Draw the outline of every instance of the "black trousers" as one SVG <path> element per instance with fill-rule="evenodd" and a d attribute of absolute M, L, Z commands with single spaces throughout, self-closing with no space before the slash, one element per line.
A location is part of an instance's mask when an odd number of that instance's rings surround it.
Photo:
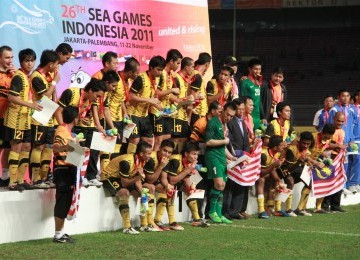
<path fill-rule="evenodd" d="M 248 187 L 246 186 L 242 186 L 236 183 L 230 179 L 228 179 L 225 188 L 224 192 L 223 205 L 223 213 L 224 215 L 228 215 L 231 217 L 236 216 L 238 213 L 246 211 L 248 199 Z"/>
<path fill-rule="evenodd" d="M 322 204 L 322 208 L 328 209 L 330 207 L 331 210 L 338 210 L 340 207 L 341 200 L 342 190 L 341 190 L 336 193 L 329 196 L 326 196 Z"/>

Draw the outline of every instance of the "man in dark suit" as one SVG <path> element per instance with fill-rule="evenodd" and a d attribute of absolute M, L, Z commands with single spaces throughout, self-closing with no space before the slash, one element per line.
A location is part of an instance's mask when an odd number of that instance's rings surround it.
<path fill-rule="evenodd" d="M 228 150 L 238 157 L 242 155 L 244 151 L 249 152 L 250 150 L 249 138 L 246 130 L 246 126 L 242 119 L 245 111 L 245 106 L 243 98 L 238 98 L 233 100 L 233 101 L 237 108 L 235 117 L 228 122 L 227 125 L 229 133 L 230 142 L 228 146 Z M 224 192 L 223 213 L 227 218 L 238 219 L 246 219 L 249 217 L 246 213 L 246 211 L 248 200 L 248 187 L 239 185 L 230 179 L 228 179 Z"/>

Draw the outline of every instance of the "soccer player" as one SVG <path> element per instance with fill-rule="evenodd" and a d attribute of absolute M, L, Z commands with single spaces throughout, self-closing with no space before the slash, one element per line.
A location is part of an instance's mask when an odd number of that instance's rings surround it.
<path fill-rule="evenodd" d="M 294 129 L 292 125 L 290 120 L 291 114 L 291 105 L 285 102 L 281 102 L 277 104 L 276 108 L 276 112 L 278 116 L 278 118 L 272 120 L 267 127 L 266 132 L 267 136 L 278 135 L 282 136 L 284 142 L 294 131 Z"/>
<path fill-rule="evenodd" d="M 285 187 L 280 181 L 281 180 L 277 174 L 276 169 L 280 167 L 284 161 L 284 159 L 280 158 L 283 151 L 286 145 L 281 136 L 277 135 L 270 136 L 269 142 L 267 147 L 263 147 L 261 154 L 261 168 L 260 177 L 255 184 L 257 197 L 258 209 L 258 218 L 263 219 L 268 219 L 269 216 L 265 210 L 265 197 L 264 197 L 266 186 L 268 189 L 268 206 L 273 207 L 274 201 L 273 194 L 271 190 L 275 188 L 275 190 Z M 274 215 L 281 216 L 290 216 L 285 212 L 281 211 L 281 202 L 276 204 Z"/>
<path fill-rule="evenodd" d="M 33 103 L 31 99 L 30 86 L 31 85 L 29 77 L 34 67 L 36 58 L 36 53 L 31 49 L 24 49 L 19 52 L 19 60 L 21 67 L 20 69 L 16 71 L 14 76 L 12 79 L 8 95 L 9 105 L 4 116 L 4 140 L 10 142 L 11 148 L 9 156 L 9 165 L 10 177 L 9 190 L 16 190 L 31 189 L 30 185 L 24 182 L 24 176 L 28 167 L 29 161 L 29 155 L 31 148 L 31 117 L 30 115 L 31 109 L 41 111 L 42 107 L 38 102 Z"/>
<path fill-rule="evenodd" d="M 229 82 L 234 73 L 233 69 L 229 67 L 225 66 L 221 69 L 221 70 L 217 79 L 214 79 L 210 80 L 207 84 L 206 90 L 208 102 L 208 104 L 212 103 L 213 101 L 217 101 L 221 104 L 220 105 L 224 106 L 229 99 L 229 95 L 231 94 L 231 90 L 232 86 Z"/>
<path fill-rule="evenodd" d="M 227 66 L 231 68 L 234 72 L 228 82 L 231 84 L 231 90 L 229 98 L 229 102 L 230 101 L 239 97 L 239 89 L 237 79 L 236 81 L 235 76 L 238 70 L 239 63 L 235 57 L 231 56 L 226 56 L 223 63 L 223 66 Z"/>
<path fill-rule="evenodd" d="M 165 67 L 165 59 L 160 56 L 155 56 L 150 59 L 148 71 L 141 73 L 134 81 L 130 89 L 129 100 L 130 98 L 130 105 L 127 110 L 132 122 L 136 124 L 130 137 L 129 137 L 127 153 L 135 153 L 136 146 L 140 139 L 153 145 L 153 132 L 150 119 L 148 113 L 150 106 L 155 106 L 157 109 L 162 110 L 161 102 L 156 95 L 156 91 L 160 76 Z"/>
<path fill-rule="evenodd" d="M 3 138 L 4 129 L 3 125 L 4 121 L 4 113 L 8 106 L 8 97 L 7 97 L 10 86 L 11 80 L 16 70 L 16 68 L 13 63 L 13 59 L 14 57 L 12 48 L 4 45 L 0 47 L 0 99 L 0 154 L 2 170 L 2 176 L 0 186 L 8 186 L 9 182 L 8 161 L 9 154 L 10 150 L 10 146 L 9 142 L 4 141 Z"/>
<path fill-rule="evenodd" d="M 205 162 L 208 172 L 208 179 L 213 179 L 213 187 L 210 192 L 210 208 L 209 215 L 214 223 L 231 223 L 233 222 L 222 215 L 223 193 L 227 179 L 227 170 L 226 166 L 227 162 L 227 157 L 226 151 L 227 151 L 226 147 L 229 143 L 229 139 L 227 135 L 226 125 L 222 125 L 228 123 L 235 115 L 236 111 L 235 103 L 229 102 L 224 107 L 221 118 L 215 116 L 209 120 L 206 128 L 205 139 L 206 143 Z M 231 155 L 232 159 L 237 159 L 232 156 Z"/>
<path fill-rule="evenodd" d="M 111 160 L 105 169 L 101 174 L 101 178 L 104 183 L 104 188 L 108 190 L 112 196 L 118 196 L 120 201 L 119 209 L 123 224 L 123 234 L 139 235 L 138 231 L 131 227 L 129 207 L 129 201 L 130 193 L 135 192 L 136 195 L 141 192 L 140 188 L 142 187 L 141 181 L 145 178 L 145 172 L 154 173 L 154 162 L 148 163 L 151 158 L 151 151 L 152 153 L 151 145 L 143 141 L 139 142 L 139 143 L 135 154 L 123 154 Z M 141 219 L 142 225 L 140 230 L 145 232 L 158 231 L 151 226 L 151 224 L 145 225 L 147 221 L 147 216 L 143 216 Z"/>
<path fill-rule="evenodd" d="M 249 61 L 248 69 L 249 73 L 247 77 L 241 81 L 240 86 L 240 96 L 244 97 L 246 96 L 250 97 L 253 101 L 254 105 L 254 109 L 251 114 L 253 118 L 254 126 L 254 130 L 260 128 L 261 119 L 264 119 L 262 114 L 263 114 L 261 102 L 261 93 L 263 78 L 261 74 L 262 65 L 262 61 L 258 59 L 254 58 Z"/>
<path fill-rule="evenodd" d="M 170 108 L 172 103 L 170 99 L 170 94 L 177 96 L 179 95 L 179 88 L 174 87 L 174 74 L 178 69 L 181 63 L 183 57 L 181 53 L 176 49 L 171 49 L 167 52 L 166 61 L 165 59 L 166 64 L 164 69 L 160 77 L 159 85 L 155 91 L 155 94 L 160 101 L 163 108 Z M 154 139 L 154 149 L 156 152 L 159 148 L 162 140 L 170 138 L 173 130 L 173 118 L 165 115 L 158 117 L 157 114 L 160 111 L 155 107 L 151 105 L 149 114 L 153 128 L 155 138 Z"/>
<path fill-rule="evenodd" d="M 200 118 L 205 116 L 208 110 L 208 105 L 206 95 L 206 84 L 203 78 L 209 67 L 212 59 L 211 55 L 205 52 L 199 54 L 198 58 L 195 62 L 195 69 L 190 88 L 190 94 L 194 96 L 194 99 L 198 99 L 199 103 L 193 109 L 190 120 L 190 127 L 192 127 L 195 122 Z"/>
<path fill-rule="evenodd" d="M 198 143 L 190 141 L 186 143 L 183 150 L 181 154 L 172 155 L 169 160 L 168 166 L 163 170 L 163 174 L 166 174 L 166 178 L 162 179 L 164 180 L 163 184 L 166 188 L 168 184 L 179 187 L 187 196 L 191 195 L 195 190 L 194 184 L 190 182 L 190 175 L 196 173 L 196 168 L 199 150 Z M 200 218 L 198 211 L 197 200 L 195 199 L 188 199 L 187 204 L 192 214 L 192 226 L 203 227 L 207 227 L 210 225 Z M 175 220 L 175 216 L 172 216 L 173 212 L 174 202 L 174 198 L 168 200 L 168 212 L 170 220 L 170 225 L 177 226 Z M 156 218 L 157 221 L 161 220 L 160 213 Z M 169 180 L 167 185 L 166 180 Z M 175 230 L 179 230 L 178 228 Z"/>
<path fill-rule="evenodd" d="M 65 90 L 62 94 L 58 101 L 59 107 L 55 112 L 55 116 L 60 126 L 64 122 L 61 115 L 64 108 L 68 106 L 73 106 L 79 108 L 79 121 L 77 125 L 74 130 L 74 132 L 79 133 L 83 133 L 85 138 L 85 142 L 84 146 L 90 148 L 93 133 L 95 130 L 94 126 L 94 122 L 91 111 L 93 105 L 97 105 L 97 100 L 104 95 L 107 90 L 105 82 L 94 78 L 92 78 L 88 84 L 83 89 L 77 88 L 70 88 Z M 86 187 L 90 185 L 99 187 L 103 184 L 96 179 L 97 171 L 97 166 L 96 166 L 98 158 L 94 156 L 93 158 L 90 152 L 89 163 L 86 174 L 82 184 Z"/>
<path fill-rule="evenodd" d="M 271 75 L 271 80 L 265 85 L 261 89 L 261 102 L 265 118 L 269 122 L 275 118 L 273 116 L 276 109 L 277 104 L 281 102 L 286 101 L 287 95 L 287 91 L 285 85 L 282 83 L 284 79 L 284 70 L 280 67 L 275 67 Z"/>
<path fill-rule="evenodd" d="M 334 98 L 330 95 L 329 95 L 325 97 L 324 102 L 324 108 L 317 111 L 314 117 L 313 124 L 317 132 L 321 132 L 323 126 L 327 123 L 328 123 L 329 117 L 329 112 L 332 107 L 333 107 L 334 103 Z"/>
<path fill-rule="evenodd" d="M 116 53 L 114 52 L 109 51 L 105 53 L 102 58 L 102 62 L 103 68 L 95 73 L 92 77 L 100 80 L 103 78 L 105 72 L 109 71 L 110 70 L 117 71 L 118 61 L 118 57 Z"/>
<path fill-rule="evenodd" d="M 69 144 L 70 140 L 73 139 L 72 133 L 72 129 L 77 123 L 79 111 L 78 107 L 74 107 L 70 106 L 63 109 L 62 114 L 63 123 L 57 128 L 54 134 L 54 143 L 53 147 L 54 155 L 54 182 L 56 186 L 56 200 L 54 209 L 55 229 L 55 234 L 53 238 L 53 242 L 62 243 L 73 243 L 75 240 L 64 232 L 64 227 L 65 219 L 71 206 L 73 194 L 73 189 L 76 182 L 77 167 L 64 161 L 68 153 L 74 150 Z"/>
<path fill-rule="evenodd" d="M 245 112 L 243 118 L 246 128 L 247 134 L 248 132 L 249 141 L 250 145 L 253 144 L 253 143 L 255 139 L 254 128 L 254 124 L 252 114 L 251 116 L 253 109 L 254 111 L 254 104 L 252 98 L 248 97 L 243 97 L 245 106 Z"/>
<path fill-rule="evenodd" d="M 319 133 L 314 133 L 314 144 L 313 148 L 310 149 L 311 155 L 310 155 L 313 159 L 317 160 L 318 159 L 330 158 L 330 154 L 326 150 L 330 150 L 330 143 L 335 133 L 335 128 L 334 126 L 329 124 L 325 124 L 322 128 L 321 132 Z M 329 212 L 323 209 L 322 208 L 322 203 L 324 199 L 324 198 L 317 198 L 316 201 L 316 207 L 314 211 L 314 213 L 327 213 Z M 336 149 L 334 148 L 338 145 L 332 145 L 332 149 Z M 339 130 L 343 131 L 342 129 Z"/>
<path fill-rule="evenodd" d="M 185 229 L 175 222 L 175 213 L 174 204 L 168 196 L 167 194 L 171 194 L 174 190 L 173 185 L 169 184 L 167 179 L 167 175 L 165 172 L 169 162 L 170 158 L 173 153 L 175 146 L 174 142 L 170 139 L 166 139 L 161 142 L 159 150 L 152 152 L 151 156 L 155 164 L 155 170 L 153 174 L 146 174 L 146 182 L 154 184 L 157 192 L 156 203 L 156 207 L 155 224 L 160 228 L 165 231 L 170 230 L 181 231 Z M 166 208 L 169 220 L 169 227 L 165 226 L 162 222 L 162 218 Z M 149 203 L 154 199 L 150 199 Z"/>
<path fill-rule="evenodd" d="M 33 119 L 31 124 L 32 144 L 32 150 L 30 158 L 30 165 L 32 174 L 33 184 L 39 188 L 49 188 L 50 186 L 45 183 L 49 170 L 52 157 L 52 149 L 54 130 L 54 121 L 51 117 L 47 123 L 48 124 L 43 125 Z M 39 66 L 31 75 L 31 83 L 33 95 L 33 103 L 40 103 L 43 96 L 53 99 L 57 83 L 60 79 L 59 73 L 53 74 L 57 69 L 59 62 L 59 55 L 55 52 L 51 50 L 46 50 L 42 52 Z M 55 75 L 54 79 L 51 74 Z"/>
<path fill-rule="evenodd" d="M 190 99 L 190 96 L 188 96 L 188 90 L 191 83 L 191 77 L 193 73 L 194 69 L 194 60 L 188 57 L 184 57 L 181 61 L 180 71 L 173 76 L 174 83 L 173 87 L 179 90 L 179 95 L 170 95 L 170 101 L 175 104 L 179 104 L 186 99 Z M 189 106 L 185 105 L 178 108 L 178 112 L 173 116 L 173 124 L 174 126 L 172 134 L 173 141 L 175 142 L 177 148 L 177 152 L 181 153 L 183 146 L 188 139 L 190 133 L 189 118 Z"/>

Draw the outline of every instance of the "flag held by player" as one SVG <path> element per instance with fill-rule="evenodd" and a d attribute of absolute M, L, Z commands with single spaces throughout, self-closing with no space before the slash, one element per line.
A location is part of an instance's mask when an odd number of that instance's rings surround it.
<path fill-rule="evenodd" d="M 346 178 L 344 166 L 344 161 L 345 151 L 341 151 L 334 160 L 332 165 L 321 168 L 323 169 L 318 168 L 314 168 L 311 170 L 312 182 L 312 195 L 316 198 L 321 198 L 335 193 L 341 190 L 345 184 Z"/>
<path fill-rule="evenodd" d="M 256 142 L 255 146 L 253 147 L 252 152 L 248 155 L 249 157 L 248 161 L 237 165 L 232 168 L 227 170 L 228 177 L 235 182 L 240 185 L 245 186 L 253 186 L 260 176 L 261 164 L 261 160 L 262 142 L 260 141 L 261 142 Z"/>

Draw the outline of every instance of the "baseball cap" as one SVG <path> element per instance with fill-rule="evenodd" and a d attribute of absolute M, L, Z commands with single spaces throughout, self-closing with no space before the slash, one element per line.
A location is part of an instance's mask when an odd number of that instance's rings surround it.
<path fill-rule="evenodd" d="M 229 56 L 225 57 L 225 58 L 223 63 L 231 66 L 235 66 L 239 64 L 239 63 L 235 57 L 233 56 Z"/>

